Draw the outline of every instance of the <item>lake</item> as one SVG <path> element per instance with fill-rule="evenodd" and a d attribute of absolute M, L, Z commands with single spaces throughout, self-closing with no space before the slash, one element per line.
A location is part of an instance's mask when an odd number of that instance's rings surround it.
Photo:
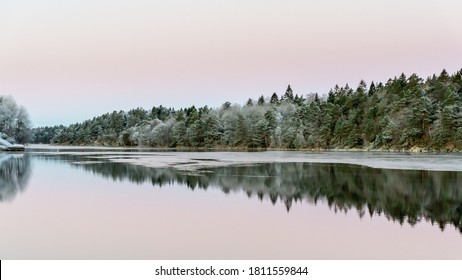
<path fill-rule="evenodd" d="M 455 154 L 412 154 L 360 152 L 205 152 L 141 149 L 113 149 L 34 146 L 24 153 L 0 153 L 0 259 L 462 259 L 462 156 Z"/>

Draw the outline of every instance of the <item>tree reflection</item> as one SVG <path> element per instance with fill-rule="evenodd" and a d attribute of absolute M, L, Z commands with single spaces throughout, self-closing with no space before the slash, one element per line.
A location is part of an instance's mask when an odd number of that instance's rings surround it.
<path fill-rule="evenodd" d="M 161 187 L 172 184 L 182 184 L 193 190 L 198 189 L 219 188 L 225 193 L 243 192 L 249 197 L 257 196 L 261 200 L 267 199 L 274 204 L 283 202 L 288 212 L 295 203 L 306 202 L 316 204 L 324 201 L 335 212 L 357 211 L 359 216 L 370 215 L 385 215 L 389 220 L 414 225 L 423 219 L 438 225 L 442 230 L 449 224 L 453 225 L 462 232 L 462 172 L 376 169 L 357 165 L 309 163 L 274 163 L 208 168 L 195 171 L 182 171 L 172 168 L 150 168 L 128 164 L 108 162 L 100 162 L 95 159 L 74 166 L 114 180 L 127 180 L 139 184 L 149 181 L 152 185 Z"/>
<path fill-rule="evenodd" d="M 27 186 L 31 173 L 31 168 L 30 159 L 27 155 L 19 154 L 0 154 L 0 202 L 9 201 L 13 200 L 18 192 L 23 192 Z"/>

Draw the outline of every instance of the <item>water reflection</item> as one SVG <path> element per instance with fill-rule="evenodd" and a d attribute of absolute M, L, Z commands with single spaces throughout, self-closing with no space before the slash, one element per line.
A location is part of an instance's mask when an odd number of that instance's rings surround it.
<path fill-rule="evenodd" d="M 26 189 L 31 173 L 31 167 L 30 160 L 29 156 L 21 154 L 0 154 L 0 202 L 8 201 L 12 201 L 15 197 L 18 192 L 22 192 Z"/>
<path fill-rule="evenodd" d="M 250 197 L 256 196 L 261 200 L 268 199 L 274 204 L 281 202 L 285 204 L 286 210 L 290 211 L 292 204 L 304 201 L 315 204 L 325 200 L 332 210 L 346 213 L 351 210 L 356 210 L 361 218 L 365 215 L 385 215 L 389 220 L 414 225 L 423 219 L 437 225 L 443 230 L 448 225 L 454 225 L 462 234 L 462 182 L 462 172 L 376 169 L 354 165 L 342 164 L 296 163 L 274 163 L 208 168 L 193 172 L 182 171 L 172 168 L 150 168 L 128 164 L 109 162 L 102 162 L 97 159 L 87 159 L 83 162 L 78 158 L 71 156 L 65 156 L 61 160 L 73 162 L 73 166 L 113 180 L 126 180 L 139 184 L 147 182 L 160 187 L 171 184 L 182 184 L 193 190 L 198 189 L 219 188 L 226 193 L 243 191 Z"/>

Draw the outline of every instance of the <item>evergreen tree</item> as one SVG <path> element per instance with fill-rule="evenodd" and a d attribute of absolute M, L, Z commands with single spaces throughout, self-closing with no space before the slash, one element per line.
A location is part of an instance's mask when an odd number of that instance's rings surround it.
<path fill-rule="evenodd" d="M 263 95 L 261 95 L 258 99 L 257 105 L 258 104 L 260 106 L 266 105 L 265 104 L 265 99 Z"/>
<path fill-rule="evenodd" d="M 247 127 L 244 116 L 241 114 L 239 114 L 238 117 L 236 130 L 234 140 L 234 146 L 247 146 L 248 142 L 248 132 Z"/>
<path fill-rule="evenodd" d="M 386 84 L 372 82 L 369 87 L 362 79 L 355 91 L 346 84 L 343 88 L 337 85 L 321 98 L 316 94 L 307 95 L 307 100 L 301 95 L 294 95 L 290 85 L 281 99 L 274 92 L 266 103 L 264 95 L 259 97 L 255 103 L 250 97 L 245 106 L 232 105 L 228 101 L 218 109 L 212 109 L 205 106 L 198 109 L 194 106 L 178 110 L 161 106 L 152 108 L 150 112 L 140 108 L 131 110 L 108 113 L 83 122 L 64 127 L 48 127 L 34 129 L 35 141 L 60 144 L 83 145 L 117 145 L 128 146 L 132 145 L 147 146 L 213 147 L 220 146 L 228 147 L 273 148 L 382 148 L 409 148 L 417 147 L 448 150 L 462 148 L 462 70 L 452 75 L 443 70 L 440 75 L 434 75 L 425 80 L 413 74 L 408 77 L 404 74 L 388 80 Z M 7 98 L 0 97 L 0 129 L 14 135 L 18 141 L 25 141 L 30 135 L 22 133 L 29 126 L 27 114 Z"/>
<path fill-rule="evenodd" d="M 285 93 L 282 98 L 283 101 L 287 101 L 292 102 L 294 101 L 294 95 L 290 85 L 288 85 L 288 86 Z"/>
<path fill-rule="evenodd" d="M 250 98 L 249 98 L 246 104 L 246 106 L 250 107 L 253 106 L 253 100 Z"/>
<path fill-rule="evenodd" d="M 279 99 L 277 94 L 275 93 L 273 93 L 270 100 L 270 103 L 274 105 L 278 105 L 279 103 Z"/>

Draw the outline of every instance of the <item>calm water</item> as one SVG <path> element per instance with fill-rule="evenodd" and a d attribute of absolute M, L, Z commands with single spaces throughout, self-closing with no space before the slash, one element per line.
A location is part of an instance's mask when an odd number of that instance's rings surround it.
<path fill-rule="evenodd" d="M 361 164 L 373 159 L 375 163 L 394 162 L 403 166 L 409 161 L 407 170 L 369 167 L 338 162 L 346 156 L 338 153 L 316 154 L 295 152 L 241 153 L 189 153 L 109 150 L 97 151 L 36 150 L 26 154 L 0 154 L 0 259 L 270 259 L 462 259 L 462 171 L 412 170 L 413 163 L 425 162 L 428 169 L 437 169 L 452 161 L 451 170 L 462 164 L 462 158 L 452 157 L 440 160 L 434 156 L 381 155 L 377 156 L 347 155 Z"/>

